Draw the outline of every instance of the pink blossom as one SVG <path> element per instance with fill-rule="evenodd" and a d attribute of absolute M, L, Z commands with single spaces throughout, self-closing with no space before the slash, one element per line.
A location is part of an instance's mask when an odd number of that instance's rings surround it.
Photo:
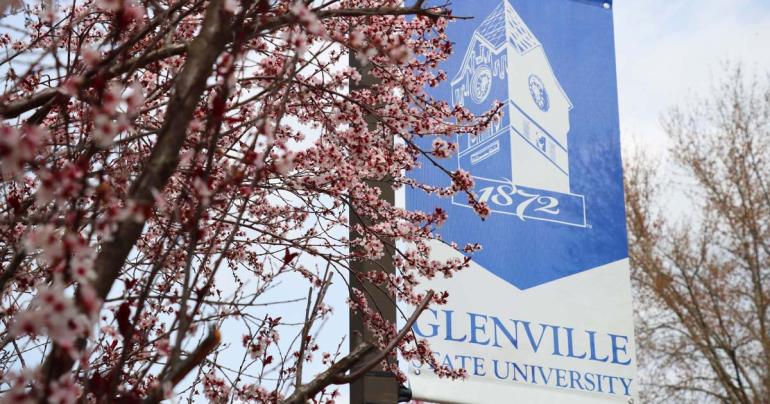
<path fill-rule="evenodd" d="M 102 102 L 102 110 L 107 114 L 113 114 L 115 111 L 121 100 L 124 89 L 122 85 L 117 83 L 111 83 L 103 95 L 101 100 Z"/>
<path fill-rule="evenodd" d="M 45 170 L 38 171 L 38 179 L 40 184 L 35 195 L 36 201 L 39 205 L 45 205 L 52 201 L 59 202 L 63 202 L 78 195 L 82 189 L 84 172 L 82 168 L 71 162 L 66 162 L 64 166 L 59 169 Z"/>
<path fill-rule="evenodd" d="M 444 140 L 440 138 L 435 138 L 432 145 L 433 147 L 432 154 L 438 158 L 449 158 L 456 150 L 456 143 L 449 143 Z"/>
<path fill-rule="evenodd" d="M 349 44 L 352 48 L 357 49 L 364 47 L 366 37 L 362 30 L 356 27 L 350 34 Z"/>
<path fill-rule="evenodd" d="M 224 3 L 223 7 L 225 11 L 231 14 L 234 14 L 238 12 L 240 7 L 239 2 L 238 0 L 225 0 Z"/>
<path fill-rule="evenodd" d="M 473 188 L 474 182 L 473 178 L 470 173 L 462 169 L 458 169 L 453 173 L 452 180 L 452 188 L 459 191 L 462 190 L 469 190 Z"/>
<path fill-rule="evenodd" d="M 291 8 L 291 12 L 297 16 L 300 21 L 310 34 L 318 36 L 325 36 L 326 32 L 325 28 L 321 22 L 311 10 L 306 7 L 303 0 L 296 0 Z"/>
<path fill-rule="evenodd" d="M 128 94 L 125 98 L 127 106 L 127 112 L 129 115 L 133 115 L 139 112 L 139 108 L 143 106 L 145 99 L 142 89 L 139 85 L 133 84 L 130 88 L 130 90 Z"/>
<path fill-rule="evenodd" d="M 78 93 L 83 81 L 81 77 L 77 76 L 73 77 L 67 78 L 59 88 L 59 91 L 63 94 L 71 97 L 75 97 Z"/>
<path fill-rule="evenodd" d="M 196 177 L 193 182 L 193 186 L 196 192 L 201 199 L 204 205 L 208 205 L 210 203 L 210 199 L 213 193 L 208 184 L 200 177 Z"/>
<path fill-rule="evenodd" d="M 120 10 L 123 6 L 124 0 L 97 0 L 95 5 L 101 9 L 107 11 L 116 11 Z"/>
<path fill-rule="evenodd" d="M 96 146 L 103 149 L 109 147 L 118 133 L 118 128 L 116 124 L 108 115 L 100 113 L 95 116 L 94 120 L 93 139 Z"/>
<path fill-rule="evenodd" d="M 36 397 L 32 393 L 29 388 L 36 381 L 39 371 L 37 368 L 29 367 L 17 372 L 12 372 L 5 374 L 3 378 L 10 386 L 10 390 L 5 393 L 0 399 L 0 403 L 7 404 L 30 404 L 37 403 Z"/>
<path fill-rule="evenodd" d="M 61 281 L 54 281 L 53 285 L 40 287 L 37 295 L 30 304 L 28 309 L 19 313 L 11 328 L 12 334 L 16 336 L 32 334 L 33 335 L 46 335 L 56 342 L 64 347 L 72 347 L 76 338 L 87 335 L 90 331 L 91 321 L 81 313 L 73 299 L 67 295 L 66 289 Z"/>
<path fill-rule="evenodd" d="M 129 200 L 124 208 L 120 209 L 115 218 L 119 221 L 131 221 L 137 223 L 143 223 L 147 218 L 147 213 L 145 207 L 143 206 L 135 200 Z"/>
<path fill-rule="evenodd" d="M 216 403 L 224 403 L 228 402 L 230 393 L 230 387 L 225 383 L 224 379 L 218 377 L 212 372 L 211 372 L 204 375 L 203 380 L 203 389 L 208 401 Z"/>
<path fill-rule="evenodd" d="M 84 63 L 89 67 L 93 68 L 93 67 L 97 66 L 101 59 L 101 55 L 99 51 L 95 49 L 90 47 L 85 47 L 87 48 L 82 49 L 81 54 L 83 58 Z"/>
<path fill-rule="evenodd" d="M 126 1 L 124 8 L 124 14 L 127 19 L 133 21 L 140 21 L 144 18 L 146 14 L 146 10 L 140 3 L 133 1 Z"/>
<path fill-rule="evenodd" d="M 31 254 L 40 250 L 40 258 L 44 264 L 49 265 L 61 260 L 65 257 L 64 243 L 62 243 L 62 235 L 63 231 L 50 224 L 36 227 L 29 233 L 24 241 L 25 247 Z"/>
<path fill-rule="evenodd" d="M 38 126 L 25 126 L 20 129 L 15 127 L 0 124 L 0 172 L 2 178 L 18 177 L 23 171 L 25 165 L 33 160 L 37 151 L 48 136 L 48 132 L 44 129 Z"/>
<path fill-rule="evenodd" d="M 155 349 L 157 350 L 159 354 L 165 356 L 169 356 L 171 352 L 171 346 L 169 341 L 167 338 L 163 338 L 156 341 L 154 344 Z"/>
<path fill-rule="evenodd" d="M 51 384 L 51 392 L 48 396 L 47 401 L 51 404 L 73 404 L 77 403 L 82 393 L 82 387 L 76 383 L 71 374 L 66 374 Z"/>

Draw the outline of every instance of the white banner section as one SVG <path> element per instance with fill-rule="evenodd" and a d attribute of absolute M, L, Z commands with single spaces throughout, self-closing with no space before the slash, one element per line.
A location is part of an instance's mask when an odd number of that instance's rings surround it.
<path fill-rule="evenodd" d="M 409 363 L 408 377 L 415 399 L 444 403 L 569 403 L 638 402 L 635 357 L 628 261 L 624 259 L 526 290 L 520 290 L 475 263 L 451 279 L 436 279 L 425 283 L 430 289 L 450 291 L 449 305 L 427 309 L 412 329 L 418 336 L 428 339 L 439 363 L 456 369 L 464 368 L 469 376 L 465 380 L 449 381 L 437 378 L 429 368 L 417 363 Z M 458 253 L 447 246 L 437 243 L 432 247 L 436 258 L 444 258 Z"/>

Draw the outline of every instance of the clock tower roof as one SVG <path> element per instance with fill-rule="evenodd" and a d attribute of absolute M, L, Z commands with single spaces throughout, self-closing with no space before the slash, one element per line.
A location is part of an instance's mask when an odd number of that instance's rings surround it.
<path fill-rule="evenodd" d="M 533 33 L 507 0 L 502 0 L 500 3 L 484 21 L 480 25 L 477 30 L 478 34 L 496 48 L 500 48 L 509 42 L 521 55 L 541 45 Z"/>

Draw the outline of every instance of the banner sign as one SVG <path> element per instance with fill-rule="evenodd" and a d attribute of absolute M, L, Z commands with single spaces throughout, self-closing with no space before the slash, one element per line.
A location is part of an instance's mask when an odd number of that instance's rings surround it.
<path fill-rule="evenodd" d="M 439 363 L 468 371 L 465 381 L 449 381 L 438 378 L 426 364 L 409 363 L 409 380 L 416 398 L 428 401 L 452 403 L 557 403 L 634 402 L 637 396 L 636 368 L 620 148 L 612 12 L 611 2 L 587 0 L 478 0 L 452 2 L 454 15 L 475 17 L 450 23 L 447 33 L 455 45 L 453 56 L 442 67 L 450 79 L 434 94 L 454 105 L 461 105 L 480 115 L 502 101 L 505 115 L 483 134 L 457 136 L 458 155 L 452 160 L 440 160 L 448 170 L 463 169 L 474 177 L 476 198 L 489 204 L 491 215 L 482 223 L 462 194 L 448 200 L 406 190 L 406 208 L 431 212 L 439 206 L 449 213 L 449 220 L 438 230 L 444 239 L 464 243 L 482 243 L 483 250 L 473 255 L 472 267 L 449 279 L 426 281 L 428 288 L 450 291 L 449 305 L 426 310 L 412 329 L 418 336 L 429 340 Z M 432 185 L 449 186 L 448 177 L 427 163 L 410 175 Z M 436 242 L 431 253 L 441 260 L 461 255 L 447 246 Z M 421 145 L 430 150 L 431 138 Z"/>

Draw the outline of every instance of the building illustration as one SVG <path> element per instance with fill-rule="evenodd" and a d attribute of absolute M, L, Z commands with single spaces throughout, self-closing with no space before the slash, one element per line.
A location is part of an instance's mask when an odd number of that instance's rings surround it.
<path fill-rule="evenodd" d="M 453 103 L 467 107 L 476 114 L 487 111 L 495 100 L 504 102 L 504 115 L 502 120 L 480 135 L 464 135 L 459 138 L 459 165 L 475 177 L 498 181 L 505 181 L 519 186 L 565 194 L 570 194 L 568 135 L 570 130 L 570 114 L 572 104 L 553 71 L 545 49 L 513 7 L 506 0 L 502 0 L 500 4 L 474 31 L 458 72 L 451 82 Z"/>

